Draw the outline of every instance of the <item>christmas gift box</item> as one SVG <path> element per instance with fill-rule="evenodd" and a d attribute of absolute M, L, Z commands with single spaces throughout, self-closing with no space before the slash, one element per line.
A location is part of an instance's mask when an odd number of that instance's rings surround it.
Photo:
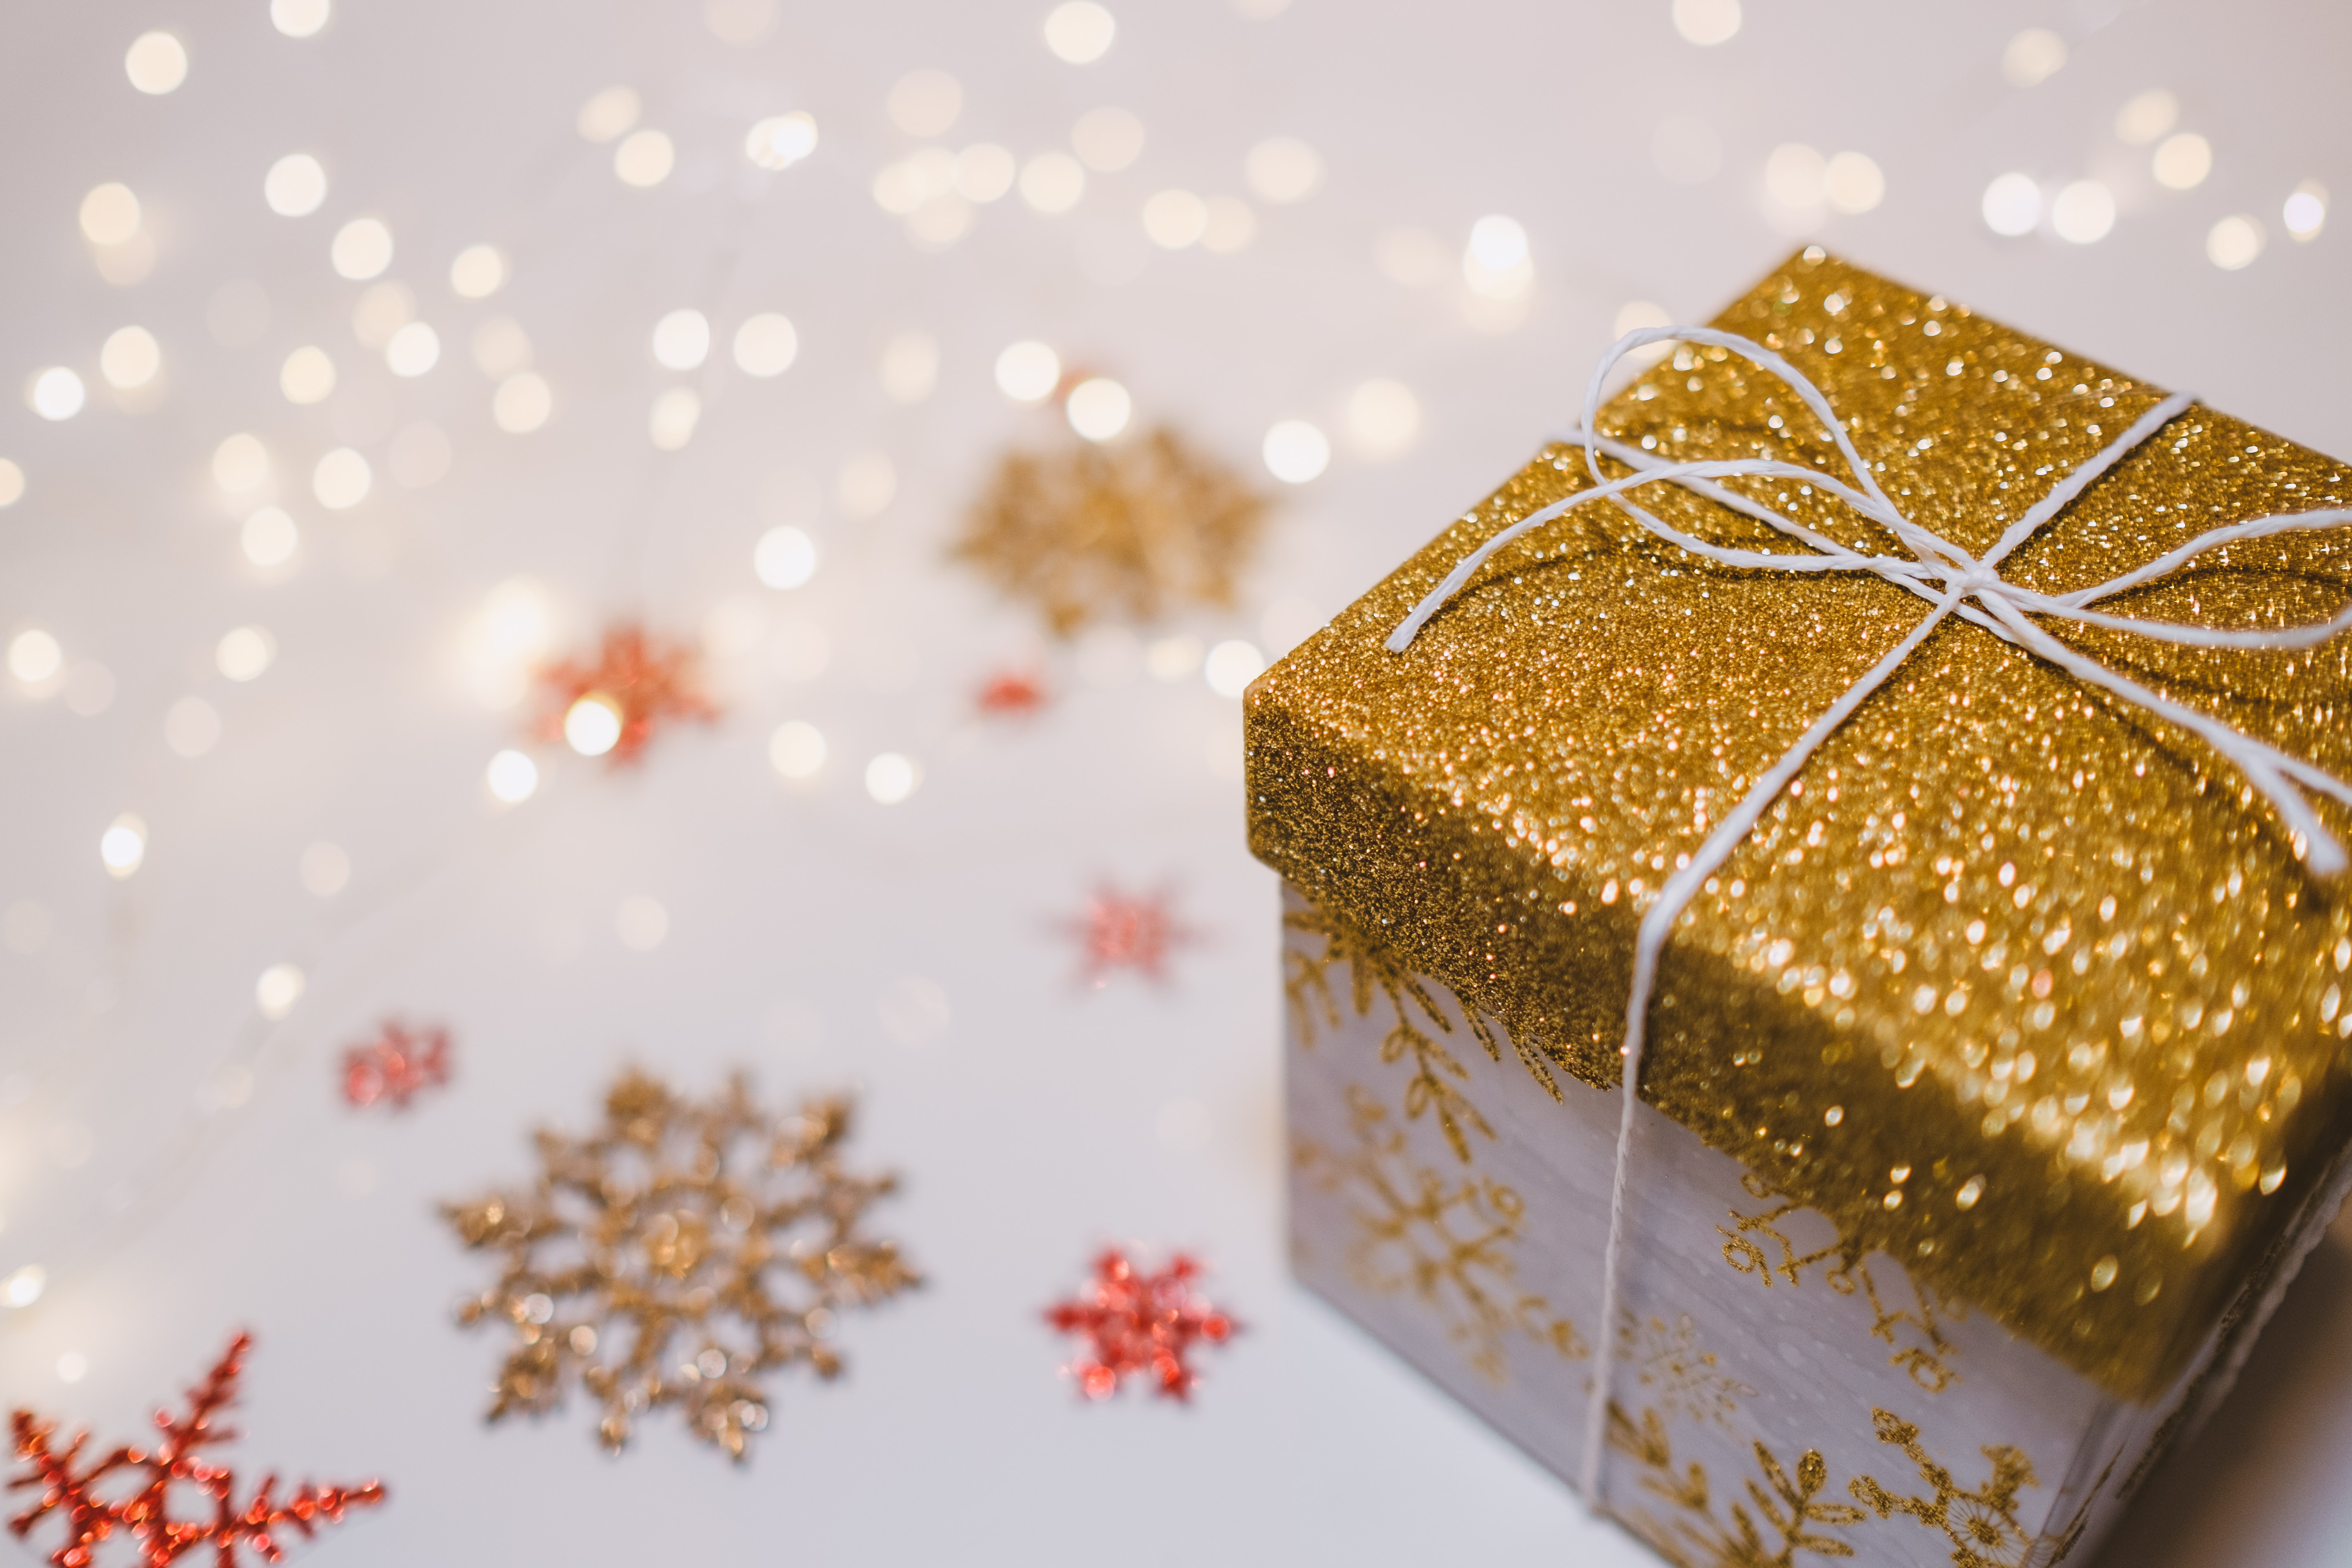
<path fill-rule="evenodd" d="M 2352 826 L 2351 637 L 2352 469 L 2177 395 L 1808 249 L 1706 327 L 1633 333 L 1637 377 L 1532 462 L 1251 687 L 1246 702 L 1251 846 L 1283 879 L 1293 1252 L 1304 1280 L 1675 1563 L 2049 1563 L 2084 1556 L 2168 1445 L 2215 1403 L 2347 1185 L 2352 919 L 2341 839 Z"/>

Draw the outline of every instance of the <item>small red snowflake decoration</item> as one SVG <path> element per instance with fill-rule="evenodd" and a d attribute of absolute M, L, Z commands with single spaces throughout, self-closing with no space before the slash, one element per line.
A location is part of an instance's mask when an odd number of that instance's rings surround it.
<path fill-rule="evenodd" d="M 1192 1281 L 1203 1271 L 1198 1262 L 1180 1252 L 1159 1272 L 1139 1273 L 1122 1249 L 1111 1247 L 1097 1258 L 1094 1279 L 1076 1300 L 1049 1308 L 1045 1321 L 1057 1331 L 1086 1336 L 1087 1349 L 1066 1369 L 1089 1400 L 1108 1399 L 1129 1377 L 1149 1377 L 1160 1395 L 1187 1401 L 1199 1378 L 1187 1359 L 1200 1343 L 1223 1344 L 1242 1327 L 1193 1289 Z"/>
<path fill-rule="evenodd" d="M 413 1099 L 425 1089 L 446 1085 L 450 1080 L 448 1029 L 438 1026 L 413 1031 L 396 1019 L 384 1022 L 376 1038 L 364 1045 L 350 1047 L 343 1057 L 343 1096 L 351 1106 L 362 1109 L 384 1100 L 395 1110 L 405 1110 Z"/>
<path fill-rule="evenodd" d="M 570 740 L 586 754 L 604 754 L 614 766 L 635 761 L 661 729 L 684 719 L 709 722 L 719 711 L 700 689 L 698 658 L 689 647 L 655 637 L 635 624 L 624 624 L 606 630 L 594 662 L 563 661 L 543 668 L 537 678 L 546 703 L 537 731 L 543 741 Z M 584 725 L 574 718 L 584 703 L 606 710 L 609 720 L 592 715 Z"/>
<path fill-rule="evenodd" d="M 1104 987 L 1114 970 L 1133 969 L 1154 982 L 1164 981 L 1171 950 L 1194 939 L 1195 933 L 1177 921 L 1171 910 L 1171 895 L 1164 890 L 1143 896 L 1129 896 L 1107 884 L 1090 897 L 1084 915 L 1065 928 L 1079 941 L 1083 978 L 1095 988 Z"/>
<path fill-rule="evenodd" d="M 26 1468 L 10 1483 L 13 1489 L 39 1488 L 38 1497 L 9 1526 L 19 1538 L 26 1538 L 46 1516 L 58 1513 L 67 1525 L 67 1538 L 48 1560 L 58 1568 L 91 1568 L 100 1543 L 120 1533 L 136 1543 L 129 1562 L 161 1568 L 191 1552 L 212 1552 L 215 1568 L 240 1568 L 242 1546 L 268 1563 L 283 1559 L 282 1529 L 310 1537 L 320 1521 L 340 1522 L 346 1510 L 383 1502 L 386 1489 L 373 1479 L 355 1488 L 303 1484 L 281 1500 L 272 1500 L 278 1477 L 268 1476 L 243 1509 L 235 1504 L 236 1473 L 196 1457 L 198 1448 L 235 1440 L 236 1431 L 213 1425 L 215 1417 L 234 1401 L 251 1335 L 240 1332 L 201 1384 L 187 1393 L 188 1413 L 184 1418 L 162 1410 L 153 1417 L 162 1437 L 153 1449 L 118 1447 L 85 1468 L 76 1468 L 89 1434 L 81 1431 L 60 1451 L 50 1445 L 57 1426 L 19 1407 L 13 1417 L 16 1457 Z M 211 1499 L 210 1519 L 177 1520 L 172 1512 L 172 1488 L 193 1487 Z M 117 1499 L 101 1495 L 96 1483 L 119 1474 L 142 1478 L 137 1489 Z"/>
<path fill-rule="evenodd" d="M 975 706 L 984 715 L 992 717 L 1026 717 L 1043 709 L 1050 700 L 1051 694 L 1039 676 L 1031 671 L 1017 668 L 1003 670 L 991 677 L 975 694 Z"/>

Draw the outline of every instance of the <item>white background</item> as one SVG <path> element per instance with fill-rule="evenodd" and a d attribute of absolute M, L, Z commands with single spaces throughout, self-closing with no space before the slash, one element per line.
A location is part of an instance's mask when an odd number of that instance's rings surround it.
<path fill-rule="evenodd" d="M 319 1545 L 320 1562 L 1300 1563 L 1643 1562 L 1635 1547 L 1286 1279 L 1282 1258 L 1274 881 L 1242 848 L 1237 705 L 1205 686 L 1071 658 L 940 555 L 998 450 L 1070 438 L 992 384 L 998 350 L 1032 336 L 1131 388 L 1140 421 L 1169 420 L 1285 494 L 1245 605 L 1160 629 L 1282 650 L 1509 471 L 1561 420 L 1629 301 L 1700 318 L 1805 237 L 2330 451 L 2352 452 L 2342 230 L 2291 241 L 2280 203 L 2306 178 L 2352 192 L 2341 91 L 2352 14 L 2326 5 L 1755 3 L 1737 37 L 1707 48 L 1678 37 L 1666 5 L 1303 1 L 1255 20 L 1216 0 L 1123 0 L 1111 51 L 1087 67 L 1052 57 L 1033 0 L 785 7 L 761 42 L 722 43 L 696 4 L 343 0 L 316 37 L 281 37 L 260 0 L 13 5 L 0 22 L 0 450 L 28 479 L 0 520 L 0 635 L 37 626 L 112 677 L 112 701 L 83 717 L 54 689 L 0 678 L 0 902 L 13 909 L 0 983 L 0 1273 L 38 1263 L 47 1293 L 0 1321 L 0 1394 L 127 1437 L 243 1323 L 258 1333 L 236 1464 L 390 1483 L 393 1503 Z M 595 1451 L 589 1408 L 490 1430 L 477 1419 L 500 1342 L 452 1326 L 449 1304 L 489 1276 L 454 1245 L 433 1205 L 527 1176 L 531 1124 L 585 1125 L 612 1071 L 632 1060 L 698 1091 L 743 1063 L 773 1096 L 854 1080 L 866 1093 L 856 1158 L 908 1179 L 877 1217 L 931 1277 L 928 1289 L 845 1326 L 846 1380 L 778 1382 L 775 1422 L 740 1471 L 658 1418 L 617 1464 Z M 2320 1250 L 2215 1427 L 2154 1482 L 2113 1562 L 2333 1563 L 2352 1542 L 2352 1245 Z M 618 616 L 713 645 L 724 721 L 665 736 L 632 772 L 541 749 L 540 794 L 501 812 L 481 781 L 526 714 L 480 701 L 466 637 L 491 589 L 520 574 L 542 586 L 568 652 Z M 1186 1412 L 1134 1396 L 1082 1409 L 1038 1315 L 1108 1238 L 1198 1248 L 1246 1328 Z M 869 194 L 876 173 L 917 146 L 884 112 L 891 84 L 917 67 L 953 72 L 965 105 L 943 142 L 1045 152 L 1103 104 L 1140 117 L 1145 151 L 1057 217 L 1004 197 L 930 251 Z M 1318 148 L 1328 178 L 1233 256 L 1153 250 L 1137 215 L 1161 187 L 1248 197 L 1244 155 L 1276 133 Z M 1098 882 L 1168 890 L 1194 931 L 1160 987 L 1129 973 L 1087 990 L 1066 925 Z M 391 1012 L 454 1027 L 457 1082 L 402 1116 L 352 1113 L 336 1096 L 339 1053 Z M 380 216 L 442 360 L 396 381 L 349 324 L 362 289 L 328 265 L 338 226 Z M 1383 233 L 1423 228 L 1452 254 L 1490 213 L 1526 226 L 1536 278 L 1521 320 L 1375 263 Z M 802 350 L 781 379 L 656 366 L 652 323 L 690 305 L 727 333 L 754 310 L 789 314 Z M 2110 184 L 2120 216 L 2096 244 L 1990 233 L 1979 196 L 2005 170 Z M 236 431 L 261 438 L 302 545 L 276 573 L 251 566 L 209 458 Z M 1869 154 L 1886 194 L 1867 214 L 1789 211 L 1767 194 L 1766 160 L 1783 142 Z M 555 401 L 544 430 L 503 434 L 467 343 L 493 314 L 522 323 Z M 583 100 L 629 84 L 678 154 L 661 186 L 632 190 L 572 125 Z M 2126 100 L 2161 86 L 2215 153 L 2201 185 L 2166 191 L 2113 127 Z M 84 192 L 107 180 L 138 192 L 156 262 L 135 285 L 105 282 L 75 221 Z M 1376 375 L 1417 395 L 1419 440 L 1385 463 L 1349 446 L 1349 394 Z M 1314 420 L 1339 447 L 1326 475 L 1288 489 L 1257 466 L 1260 436 L 1280 418 Z M 971 694 L 990 673 L 1035 658 L 1058 698 L 1034 724 L 981 721 Z M 817 578 L 789 595 L 757 583 L 752 542 L 780 522 L 819 539 Z M 793 109 L 822 127 L 814 156 L 773 174 L 743 159 L 750 123 Z M 134 322 L 163 346 L 159 384 L 119 398 L 98 375 L 99 345 Z M 908 330 L 937 342 L 937 390 L 909 407 L 884 395 L 878 353 Z M 123 51 L 151 26 L 185 41 L 188 79 L 163 97 L 131 89 Z M 294 219 L 264 205 L 263 173 L 295 151 L 326 166 L 325 205 Z M 1653 155 L 1669 117 L 1703 121 L 1721 149 L 1715 174 L 1676 184 Z M 818 724 L 832 759 L 813 785 L 786 787 L 764 755 L 784 719 Z M 375 468 L 368 500 L 331 514 L 309 492 L 312 463 L 348 443 Z M 448 473 L 416 489 L 390 478 L 392 438 L 421 422 L 446 434 Z M 215 341 L 207 310 L 235 279 L 267 292 L 268 327 L 236 348 Z M 2034 25 L 2067 41 L 2066 65 L 2032 88 L 2003 79 L 2004 46 Z M 324 347 L 342 385 L 308 408 L 279 395 L 278 365 L 300 344 Z M 512 279 L 487 302 L 455 298 L 448 261 L 478 241 L 505 249 Z M 213 668 L 216 639 L 246 623 L 272 634 L 277 662 L 244 685 Z M 50 364 L 79 374 L 90 405 L 47 423 L 13 388 Z M 837 474 L 880 452 L 898 482 L 877 517 L 845 516 Z M 221 739 L 194 760 L 166 747 L 165 713 L 192 694 L 219 713 Z M 654 449 L 647 410 L 683 384 L 706 409 L 683 450 Z M 862 789 L 865 759 L 889 748 L 921 763 L 919 791 L 887 807 Z M 2271 242 L 2242 271 L 2206 259 L 2208 228 L 2245 212 Z M 148 823 L 145 865 L 110 880 L 96 843 L 118 812 Z M 310 984 L 281 1026 L 255 1015 L 255 977 L 289 961 Z M 320 900 L 296 876 L 314 840 L 349 851 L 350 885 Z M 624 899 L 658 900 L 667 939 L 633 952 L 614 923 Z M 948 1007 L 935 1038 L 904 1027 L 909 979 Z M 832 655 L 812 679 L 779 673 L 814 627 Z"/>

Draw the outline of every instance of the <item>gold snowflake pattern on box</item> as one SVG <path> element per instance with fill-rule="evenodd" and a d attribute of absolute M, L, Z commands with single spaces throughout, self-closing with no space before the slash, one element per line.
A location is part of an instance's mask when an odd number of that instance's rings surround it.
<path fill-rule="evenodd" d="M 1645 1507 L 1618 1508 L 1618 1517 L 1676 1568 L 1794 1568 L 1801 1552 L 1824 1557 L 1853 1557 L 1853 1546 L 1822 1531 L 1861 1524 L 1866 1517 L 1862 1508 L 1823 1499 L 1830 1477 L 1821 1452 L 1806 1449 L 1791 1471 L 1760 1439 L 1752 1445 L 1759 1475 L 1745 1479 L 1746 1501 L 1734 1498 L 1727 1503 L 1727 1522 L 1717 1515 L 1714 1489 L 1705 1467 L 1695 1460 L 1678 1467 L 1664 1419 L 1655 1409 L 1643 1409 L 1638 1424 L 1612 1401 L 1610 1408 L 1609 1444 L 1643 1465 L 1642 1489 L 1669 1505 L 1673 1512 L 1664 1521 Z"/>
<path fill-rule="evenodd" d="M 2017 1519 L 2017 1492 L 2023 1488 L 2039 1486 L 2031 1462 L 2022 1451 L 2011 1446 L 1988 1446 L 1981 1449 L 1992 1470 L 1987 1481 L 1974 1489 L 1961 1489 L 1948 1469 L 1935 1460 L 1921 1442 L 1918 1427 L 1881 1408 L 1873 1412 L 1878 1440 L 1898 1447 L 1913 1461 L 1919 1478 L 1931 1489 L 1932 1496 L 1895 1496 L 1869 1476 L 1857 1477 L 1849 1486 L 1850 1493 L 1884 1521 L 1899 1512 L 1916 1518 L 1923 1527 L 1943 1531 L 1954 1547 L 1950 1561 L 1958 1568 L 2021 1568 L 2035 1543 Z"/>
<path fill-rule="evenodd" d="M 1370 1015 L 1376 994 L 1386 996 L 1394 1022 L 1381 1044 L 1381 1060 L 1391 1064 L 1411 1057 L 1414 1069 L 1404 1098 L 1407 1115 L 1414 1119 L 1433 1110 L 1452 1149 L 1465 1164 L 1471 1161 L 1469 1131 L 1493 1140 L 1494 1131 L 1457 1086 L 1469 1076 L 1461 1064 L 1429 1030 L 1453 1034 L 1454 1024 L 1422 980 L 1386 946 L 1341 918 L 1318 906 L 1285 913 L 1285 928 L 1323 941 L 1319 952 L 1285 943 L 1285 986 L 1303 1046 L 1312 1047 L 1318 1026 L 1337 1029 L 1340 1016 L 1329 973 L 1335 965 L 1346 965 L 1353 1010 L 1359 1017 Z M 1546 1058 L 1516 1042 L 1515 1049 L 1528 1071 L 1556 1101 L 1563 1098 Z M 1501 1047 L 1492 1027 L 1475 1007 L 1465 1007 L 1464 1022 L 1492 1060 L 1501 1061 Z"/>
<path fill-rule="evenodd" d="M 1517 1252 L 1527 1225 L 1524 1199 L 1506 1184 L 1418 1165 L 1408 1154 L 1404 1130 L 1370 1092 L 1351 1085 L 1347 1093 L 1354 1147 L 1334 1150 L 1302 1136 L 1294 1142 L 1294 1163 L 1318 1189 L 1350 1198 L 1352 1233 L 1346 1255 L 1350 1279 L 1360 1289 L 1380 1296 L 1412 1295 L 1438 1314 L 1475 1370 L 1497 1385 L 1507 1379 L 1507 1344 L 1520 1336 L 1568 1360 L 1584 1360 L 1591 1350 L 1578 1329 L 1540 1294 L 1526 1291 L 1518 1284 Z"/>
<path fill-rule="evenodd" d="M 1685 1312 L 1670 1321 L 1658 1316 L 1643 1317 L 1630 1311 L 1621 1314 L 1618 1354 L 1621 1364 L 1633 1373 L 1655 1406 L 1664 1413 L 1729 1429 L 1728 1417 L 1738 1410 L 1739 1398 L 1757 1398 L 1758 1391 L 1723 1369 L 1717 1354 L 1698 1344 L 1695 1319 Z"/>
<path fill-rule="evenodd" d="M 1895 1347 L 1888 1364 L 1902 1368 L 1926 1393 L 1939 1394 L 1962 1380 L 1951 1363 L 1957 1349 L 1942 1331 L 1943 1322 L 1962 1321 L 1962 1311 L 1955 1303 L 1938 1303 L 1905 1271 L 1898 1269 L 1912 1304 L 1887 1307 L 1893 1293 L 1883 1292 L 1865 1259 L 1849 1257 L 1843 1239 L 1802 1254 L 1779 1224 L 1801 1205 L 1775 1192 L 1752 1173 L 1742 1173 L 1742 1185 L 1750 1196 L 1769 1206 L 1754 1214 L 1730 1209 L 1731 1226 L 1717 1226 L 1724 1238 L 1723 1258 L 1735 1270 L 1759 1279 L 1766 1289 L 1774 1288 L 1776 1277 L 1791 1288 L 1801 1286 L 1805 1270 L 1819 1264 L 1827 1288 L 1841 1295 L 1864 1294 L 1873 1310 L 1872 1335 Z"/>
<path fill-rule="evenodd" d="M 1859 1506 L 1827 1500 L 1832 1477 L 1819 1449 L 1808 1449 L 1790 1468 L 1761 1440 L 1752 1443 L 1757 1474 L 1744 1479 L 1745 1500 L 1734 1496 L 1718 1515 L 1716 1492 L 1703 1464 L 1676 1461 L 1666 1422 L 1655 1407 L 1643 1409 L 1638 1421 L 1612 1401 L 1607 1441 L 1643 1467 L 1640 1488 L 1672 1510 L 1664 1518 L 1644 1506 L 1618 1506 L 1613 1511 L 1677 1568 L 1796 1568 L 1801 1555 L 1843 1559 L 1857 1555 L 1849 1530 L 1905 1514 L 1948 1538 L 1955 1568 L 2022 1568 L 2035 1543 L 2017 1517 L 2019 1490 L 2038 1485 L 2031 1463 L 2020 1449 L 2001 1445 L 1984 1447 L 1990 1472 L 1982 1485 L 1966 1489 L 1927 1450 L 1917 1426 L 1884 1409 L 1873 1410 L 1875 1436 L 1911 1459 L 1927 1495 L 1897 1495 L 1868 1474 L 1853 1477 L 1845 1489 Z"/>

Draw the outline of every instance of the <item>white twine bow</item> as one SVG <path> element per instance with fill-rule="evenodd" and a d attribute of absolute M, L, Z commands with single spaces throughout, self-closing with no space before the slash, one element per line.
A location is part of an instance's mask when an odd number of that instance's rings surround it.
<path fill-rule="evenodd" d="M 2352 786 L 2308 763 L 2136 683 L 2053 637 L 2028 616 L 2050 616 L 2198 648 L 2294 649 L 2315 646 L 2352 627 L 2352 606 L 2326 622 L 2277 630 L 2229 631 L 2111 615 L 2089 608 L 2098 601 L 2167 576 L 2201 553 L 2241 540 L 2352 524 L 2352 507 L 2274 515 L 2213 530 L 2146 565 L 2093 587 L 2053 596 L 2003 581 L 1998 564 L 2110 468 L 2192 405 L 2188 393 L 2166 398 L 2020 517 L 1981 559 L 1907 518 L 1883 491 L 1821 389 L 1778 354 L 1737 334 L 1678 324 L 1628 332 L 1604 356 L 1590 381 L 1580 427 L 1562 438 L 1583 447 L 1594 484 L 1500 531 L 1456 564 L 1391 635 L 1385 647 L 1399 654 L 1489 557 L 1524 533 L 1580 505 L 1606 499 L 1668 542 L 1724 565 L 1773 572 L 1868 572 L 1917 595 L 1933 607 L 1916 626 L 1822 713 L 1661 889 L 1639 926 L 1626 1016 L 1622 1100 L 1593 1381 L 1587 1408 L 1580 1487 L 1596 1510 L 1613 1366 L 1628 1161 L 1656 967 L 1676 918 L 1824 741 L 1899 668 L 1946 617 L 1957 616 L 2207 741 L 2273 804 L 2288 828 L 2294 851 L 2315 875 L 2332 878 L 2347 869 L 2347 852 L 2311 809 L 2304 787 L 2352 805 Z M 1670 341 L 1720 348 L 1738 354 L 1790 386 L 1829 432 L 1854 482 L 1850 485 L 1815 468 L 1766 458 L 1675 463 L 1594 431 L 1605 374 L 1631 352 Z M 1674 528 L 1628 499 L 1638 487 L 1664 481 L 1679 485 L 1811 546 L 1815 553 L 1780 553 L 1719 546 Z M 1893 534 L 1911 553 L 1875 553 L 1847 546 L 1714 481 L 1737 476 L 1794 479 L 1821 489 Z M 1599 466 L 1602 453 L 1637 470 L 1628 478 L 1607 479 Z"/>

